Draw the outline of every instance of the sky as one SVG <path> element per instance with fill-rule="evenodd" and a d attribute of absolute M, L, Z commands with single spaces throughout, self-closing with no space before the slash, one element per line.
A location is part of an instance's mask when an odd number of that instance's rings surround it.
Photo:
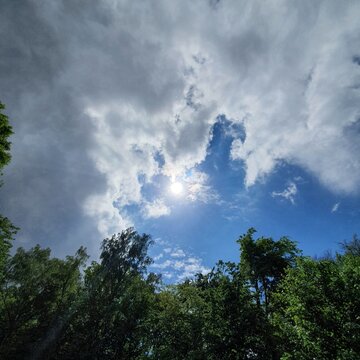
<path fill-rule="evenodd" d="M 297 242 L 305 255 L 316 256 L 339 249 L 339 242 L 351 239 L 360 229 L 360 2 L 329 0 L 278 1 L 204 0 L 101 0 L 0 0 L 0 100 L 4 103 L 15 133 L 12 137 L 12 162 L 4 171 L 0 197 L 0 211 L 20 227 L 14 247 L 50 246 L 55 256 L 72 255 L 82 244 L 94 260 L 98 257 L 102 239 L 133 225 L 140 233 L 151 233 L 155 243 L 149 251 L 154 259 L 153 270 L 161 272 L 167 281 L 178 281 L 197 272 L 207 272 L 219 259 L 235 261 L 239 258 L 237 238 L 251 227 L 257 228 L 257 235 L 278 238 L 284 235 Z"/>

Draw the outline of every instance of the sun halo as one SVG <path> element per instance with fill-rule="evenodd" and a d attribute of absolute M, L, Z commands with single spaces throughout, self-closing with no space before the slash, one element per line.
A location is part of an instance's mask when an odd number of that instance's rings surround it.
<path fill-rule="evenodd" d="M 182 183 L 178 182 L 173 182 L 170 186 L 170 190 L 172 194 L 176 195 L 180 195 L 183 191 L 183 187 Z"/>

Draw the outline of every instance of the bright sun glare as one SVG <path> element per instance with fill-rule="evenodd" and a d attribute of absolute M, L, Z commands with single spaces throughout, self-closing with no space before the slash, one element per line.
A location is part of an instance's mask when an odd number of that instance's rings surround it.
<path fill-rule="evenodd" d="M 171 192 L 175 195 L 180 195 L 183 191 L 183 185 L 179 182 L 173 182 L 170 186 L 170 188 Z"/>

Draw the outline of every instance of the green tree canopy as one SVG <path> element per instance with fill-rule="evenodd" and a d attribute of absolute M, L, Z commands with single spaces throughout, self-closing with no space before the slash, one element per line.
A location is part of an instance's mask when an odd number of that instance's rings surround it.
<path fill-rule="evenodd" d="M 3 216 L 0 213 L 0 285 L 3 280 L 4 276 L 4 269 L 5 263 L 9 253 L 13 240 L 18 228 L 13 225 L 8 218 Z M 11 158 L 10 151 L 11 141 L 10 143 L 9 138 L 13 133 L 12 128 L 9 122 L 8 117 L 2 112 L 5 108 L 4 104 L 0 103 L 0 176 L 2 170 L 4 166 L 8 164 Z M 0 181 L 0 187 L 2 184 L 1 179 Z"/>
<path fill-rule="evenodd" d="M 315 359 L 353 360 L 360 359 L 360 257 L 352 254 L 338 255 L 335 260 L 327 259 L 315 260 L 308 258 L 298 258 L 296 267 L 290 269 L 278 289 L 275 299 L 277 305 L 273 320 L 277 327 L 281 340 L 283 359 L 292 359 L 296 360 Z"/>
<path fill-rule="evenodd" d="M 11 158 L 10 151 L 11 141 L 10 143 L 9 138 L 13 133 L 12 127 L 9 123 L 8 117 L 3 113 L 4 108 L 5 110 L 5 106 L 4 104 L 0 102 L 0 171 L 4 166 L 8 164 Z"/>
<path fill-rule="evenodd" d="M 50 257 L 50 249 L 41 249 L 39 245 L 27 251 L 22 248 L 18 248 L 15 254 L 7 262 L 4 281 L 1 288 L 0 315 L 0 358 L 9 359 L 23 359 L 33 354 L 41 354 L 46 351 L 48 346 L 51 346 L 54 339 L 67 321 L 74 303 L 77 297 L 80 284 L 80 267 L 84 265 L 87 258 L 85 250 L 81 247 L 75 256 L 69 256 L 64 260 Z"/>
<path fill-rule="evenodd" d="M 294 265 L 296 259 L 300 252 L 295 243 L 286 237 L 283 237 L 276 241 L 271 238 L 261 237 L 255 240 L 253 236 L 256 231 L 254 228 L 250 228 L 246 234 L 241 236 L 237 241 L 240 245 L 240 270 L 242 274 L 254 289 L 258 305 L 263 302 L 267 311 L 270 301 L 271 293 L 272 293 L 284 275 L 286 269 L 290 266 Z"/>
<path fill-rule="evenodd" d="M 94 262 L 86 269 L 82 295 L 79 299 L 77 310 L 72 319 L 71 325 L 60 341 L 57 355 L 59 359 L 136 359 L 145 354 L 147 347 L 145 332 L 146 320 L 153 302 L 155 290 L 158 278 L 152 274 L 147 275 L 146 269 L 152 260 L 147 254 L 148 247 L 152 242 L 151 237 L 146 234 L 139 235 L 132 227 L 104 240 L 101 247 L 100 262 Z M 79 355 L 78 348 L 82 348 Z"/>

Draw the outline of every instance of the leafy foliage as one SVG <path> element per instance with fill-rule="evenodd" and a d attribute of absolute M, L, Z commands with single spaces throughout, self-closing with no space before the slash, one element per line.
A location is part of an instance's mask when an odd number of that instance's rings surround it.
<path fill-rule="evenodd" d="M 8 218 L 3 216 L 0 213 L 0 284 L 3 280 L 4 276 L 4 269 L 5 263 L 9 253 L 13 240 L 18 228 L 13 225 Z M 2 170 L 4 166 L 8 164 L 11 158 L 10 152 L 10 148 L 11 144 L 9 138 L 13 133 L 11 125 L 9 124 L 8 117 L 2 112 L 5 108 L 4 104 L 0 103 L 0 176 Z M 0 180 L 0 187 L 2 184 Z"/>
<path fill-rule="evenodd" d="M 81 247 L 74 257 L 69 256 L 64 260 L 50 258 L 50 249 L 42 249 L 38 246 L 26 251 L 19 247 L 14 256 L 9 259 L 6 266 L 4 282 L 1 289 L 0 322 L 0 358 L 22 359 L 33 353 L 41 355 L 51 343 L 53 339 L 65 324 L 77 295 L 80 284 L 80 268 L 84 263 L 87 257 L 85 250 Z"/>
<path fill-rule="evenodd" d="M 276 296 L 277 310 L 274 317 L 274 322 L 278 327 L 283 348 L 283 359 L 359 359 L 360 349 L 360 257 L 348 254 L 342 256 L 338 255 L 336 260 L 326 260 L 315 261 L 309 258 L 298 259 L 296 267 L 291 269 L 282 283 Z"/>
<path fill-rule="evenodd" d="M 13 225 L 7 217 L 0 215 L 0 283 L 2 283 L 4 276 L 4 269 L 6 261 L 9 255 L 9 251 L 12 245 L 12 241 L 18 230 L 18 228 Z"/>
<path fill-rule="evenodd" d="M 71 325 L 60 342 L 56 357 L 62 359 L 66 358 L 71 359 L 75 357 L 81 359 L 135 359 L 145 353 L 145 346 L 143 329 L 147 315 L 153 300 L 157 278 L 151 274 L 146 277 L 146 266 L 150 264 L 151 260 L 147 255 L 147 250 L 151 242 L 150 236 L 145 234 L 139 235 L 134 229 L 130 228 L 103 241 L 100 263 L 94 262 L 86 269 L 82 294 L 78 301 L 77 309 L 73 316 Z M 80 347 L 82 354 L 77 354 Z"/>
<path fill-rule="evenodd" d="M 275 241 L 271 238 L 266 238 L 262 237 L 254 241 L 253 234 L 257 231 L 253 228 L 250 228 L 247 233 L 239 238 L 237 242 L 240 244 L 241 257 L 240 266 L 242 274 L 249 282 L 255 291 L 256 300 L 258 305 L 263 302 L 266 312 L 270 301 L 271 295 L 284 275 L 286 269 L 294 264 L 296 258 L 300 252 L 295 243 L 286 237 L 282 237 L 279 241 Z"/>
<path fill-rule="evenodd" d="M 141 235 L 131 228 L 103 241 L 99 262 L 93 262 L 80 272 L 88 259 L 83 247 L 75 255 L 62 260 L 50 257 L 50 250 L 37 247 L 26 251 L 20 247 L 13 256 L 7 257 L 0 302 L 0 358 L 5 359 L 148 359 L 235 359 L 273 360 L 278 359 L 358 359 L 360 352 L 360 257 L 356 251 L 357 241 L 348 243 L 344 253 L 330 259 L 316 260 L 300 256 L 295 243 L 285 238 L 275 241 L 270 238 L 253 239 L 255 231 L 251 229 L 239 239 L 241 251 L 239 263 L 219 261 L 212 271 L 173 285 L 164 286 L 157 275 L 147 272 L 147 266 L 152 263 L 146 251 L 152 242 L 150 235 Z"/>
<path fill-rule="evenodd" d="M 13 133 L 11 125 L 9 124 L 8 117 L 2 112 L 5 108 L 4 103 L 3 105 L 0 101 L 0 170 L 6 165 L 8 164 L 11 158 L 10 151 L 11 141 L 10 143 L 9 138 Z"/>

